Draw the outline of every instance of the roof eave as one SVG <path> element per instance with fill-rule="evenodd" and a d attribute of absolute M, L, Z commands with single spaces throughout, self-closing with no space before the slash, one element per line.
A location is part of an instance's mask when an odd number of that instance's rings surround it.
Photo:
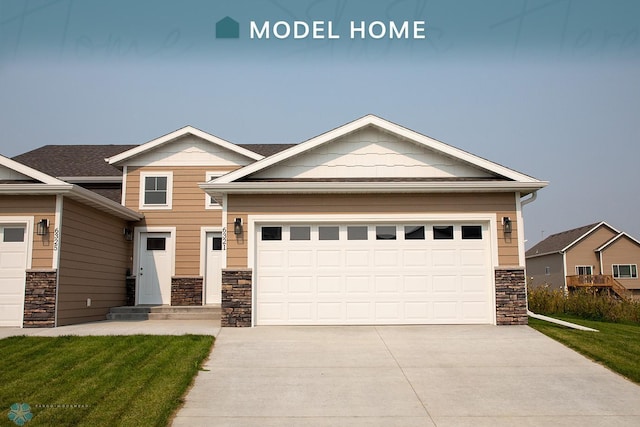
<path fill-rule="evenodd" d="M 259 182 L 202 183 L 198 186 L 208 193 L 246 194 L 265 193 L 408 193 L 455 192 L 519 192 L 523 194 L 527 194 L 545 187 L 548 183 L 539 181 L 534 183 L 510 182 L 489 183 L 485 182 L 330 182 L 326 181 L 320 182 L 284 182 L 263 181 Z"/>
<path fill-rule="evenodd" d="M 106 198 L 94 192 L 73 184 L 63 184 L 59 185 L 45 184 L 0 184 L 0 194 L 5 195 L 64 195 L 87 205 L 129 221 L 137 221 L 142 219 L 144 215 L 128 208 L 116 202 Z"/>

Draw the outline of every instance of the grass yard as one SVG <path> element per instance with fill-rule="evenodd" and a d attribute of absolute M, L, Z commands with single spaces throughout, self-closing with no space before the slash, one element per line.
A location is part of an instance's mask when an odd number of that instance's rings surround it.
<path fill-rule="evenodd" d="M 209 336 L 188 335 L 182 336 L 158 336 L 136 335 L 132 336 L 53 337 L 11 337 L 0 341 L 0 425 L 16 426 L 8 417 L 11 404 L 24 402 L 30 405 L 33 418 L 25 424 L 29 427 L 74 425 L 83 426 L 166 426 L 173 412 L 182 404 L 182 397 L 210 351 L 214 338 Z"/>
<path fill-rule="evenodd" d="M 529 325 L 535 329 L 588 357 L 602 364 L 640 385 L 640 325 L 634 324 L 627 324 L 592 321 L 566 316 L 553 315 L 557 318 L 596 329 L 601 332 L 588 332 L 571 329 L 533 318 L 529 318 Z"/>

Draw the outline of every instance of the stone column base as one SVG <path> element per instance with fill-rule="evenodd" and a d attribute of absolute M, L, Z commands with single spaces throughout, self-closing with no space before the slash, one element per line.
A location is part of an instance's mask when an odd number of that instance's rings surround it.
<path fill-rule="evenodd" d="M 201 306 L 203 301 L 203 277 L 199 276 L 195 277 L 191 277 L 173 276 L 171 283 L 171 306 Z"/>
<path fill-rule="evenodd" d="M 23 318 L 23 328 L 55 327 L 57 275 L 57 270 L 27 270 L 25 284 L 25 296 Z"/>
<path fill-rule="evenodd" d="M 222 297 L 221 308 L 222 312 L 221 319 L 221 326 L 226 327 L 252 327 L 252 269 L 222 269 Z"/>
<path fill-rule="evenodd" d="M 495 269 L 496 307 L 496 317 L 497 325 L 528 325 L 525 272 L 523 267 L 500 267 Z"/>

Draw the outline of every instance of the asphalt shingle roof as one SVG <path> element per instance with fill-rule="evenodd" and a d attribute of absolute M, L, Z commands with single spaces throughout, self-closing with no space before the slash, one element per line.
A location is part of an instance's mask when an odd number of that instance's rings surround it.
<path fill-rule="evenodd" d="M 560 251 L 581 237 L 600 223 L 594 223 L 551 235 L 535 245 L 526 252 L 526 257 L 534 256 L 540 254 L 555 253 Z"/>
<path fill-rule="evenodd" d="M 72 177 L 89 176 L 93 177 L 104 176 L 121 176 L 122 172 L 118 168 L 108 164 L 104 159 L 121 153 L 139 145 L 46 145 L 37 149 L 13 157 L 14 160 L 54 177 Z M 264 156 L 269 156 L 291 147 L 296 144 L 239 144 L 239 146 Z"/>

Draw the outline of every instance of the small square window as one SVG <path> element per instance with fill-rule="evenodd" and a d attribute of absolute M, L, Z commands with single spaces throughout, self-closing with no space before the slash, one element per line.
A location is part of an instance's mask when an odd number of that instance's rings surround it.
<path fill-rule="evenodd" d="M 368 226 L 347 226 L 347 240 L 368 240 Z"/>
<path fill-rule="evenodd" d="M 222 237 L 213 237 L 212 250 L 217 251 L 218 251 L 222 250 Z"/>
<path fill-rule="evenodd" d="M 164 238 L 148 237 L 146 243 L 146 249 L 149 251 L 162 250 L 162 251 L 166 250 L 166 238 Z"/>
<path fill-rule="evenodd" d="M 290 240 L 301 241 L 306 241 L 310 240 L 310 226 L 290 226 Z"/>
<path fill-rule="evenodd" d="M 376 226 L 376 240 L 396 240 L 396 226 Z"/>
<path fill-rule="evenodd" d="M 3 235 L 3 242 L 24 242 L 25 227 L 5 227 Z"/>
<path fill-rule="evenodd" d="M 433 226 L 433 236 L 435 240 L 452 240 L 454 237 L 453 226 Z"/>
<path fill-rule="evenodd" d="M 337 226 L 320 226 L 319 229 L 319 240 L 339 240 L 339 227 Z"/>
<path fill-rule="evenodd" d="M 262 227 L 261 232 L 263 241 L 278 241 L 282 240 L 282 227 L 277 226 L 270 226 L 266 227 Z"/>
<path fill-rule="evenodd" d="M 425 238 L 425 227 L 423 226 L 405 226 L 404 229 L 405 236 L 405 240 L 424 240 Z"/>
<path fill-rule="evenodd" d="M 462 235 L 462 239 L 467 240 L 482 240 L 482 226 L 478 225 L 468 226 L 463 225 L 461 228 Z"/>

